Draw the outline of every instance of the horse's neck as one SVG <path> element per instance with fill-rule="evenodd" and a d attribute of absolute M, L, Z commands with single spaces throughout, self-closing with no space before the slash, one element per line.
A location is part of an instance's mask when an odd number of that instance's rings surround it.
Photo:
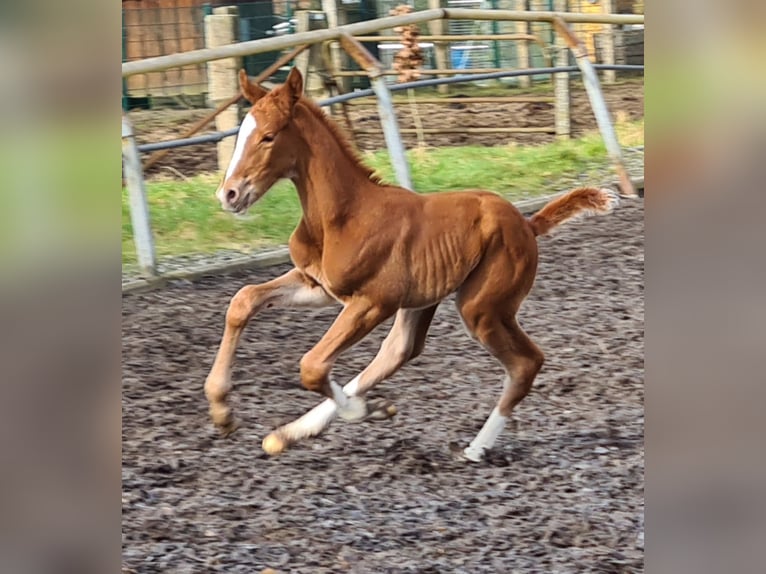
<path fill-rule="evenodd" d="M 370 180 L 367 172 L 347 152 L 330 129 L 308 111 L 301 113 L 301 126 L 308 153 L 300 164 L 294 181 L 300 197 L 305 219 L 312 229 L 324 232 L 332 225 L 349 218 L 363 200 L 364 194 L 377 184 Z"/>

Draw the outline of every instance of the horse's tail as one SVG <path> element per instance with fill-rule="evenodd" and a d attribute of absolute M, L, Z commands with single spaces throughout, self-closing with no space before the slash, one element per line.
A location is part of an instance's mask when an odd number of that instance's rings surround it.
<path fill-rule="evenodd" d="M 552 200 L 530 218 L 529 222 L 535 236 L 545 235 L 557 227 L 570 220 L 584 216 L 602 214 L 606 214 L 612 211 L 619 203 L 619 196 L 613 191 L 608 189 L 580 188 Z"/>

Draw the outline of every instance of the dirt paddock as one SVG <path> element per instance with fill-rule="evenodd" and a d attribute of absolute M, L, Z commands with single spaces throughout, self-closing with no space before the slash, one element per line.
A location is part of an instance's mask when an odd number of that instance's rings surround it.
<path fill-rule="evenodd" d="M 242 427 L 228 439 L 219 439 L 209 422 L 202 387 L 218 344 L 227 300 L 244 284 L 265 281 L 288 269 L 284 266 L 195 282 L 178 282 L 161 291 L 123 296 L 123 573 L 258 573 L 269 567 L 281 573 L 643 572 L 643 203 L 627 200 L 613 215 L 569 224 L 557 236 L 540 239 L 541 262 L 535 287 L 520 312 L 520 322 L 548 357 L 530 396 L 517 408 L 511 423 L 483 464 L 472 464 L 455 458 L 453 448 L 466 446 L 486 419 L 501 391 L 501 369 L 463 330 L 451 300 L 440 305 L 424 354 L 374 390 L 373 397 L 387 397 L 400 411 L 393 420 L 352 424 L 338 420 L 321 436 L 298 444 L 278 458 L 268 458 L 259 446 L 270 429 L 305 412 L 320 400 L 298 383 L 299 360 L 330 324 L 338 310 L 268 310 L 253 319 L 237 354 L 233 403 Z M 373 358 L 390 322 L 341 358 L 334 374 L 345 383 Z"/>

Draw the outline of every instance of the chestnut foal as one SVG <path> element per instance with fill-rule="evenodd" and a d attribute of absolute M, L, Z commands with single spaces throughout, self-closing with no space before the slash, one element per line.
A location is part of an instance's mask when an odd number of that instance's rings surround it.
<path fill-rule="evenodd" d="M 338 127 L 311 101 L 302 96 L 303 79 L 294 67 L 284 84 L 270 92 L 250 82 L 244 70 L 240 71 L 240 89 L 253 106 L 242 123 L 231 163 L 216 194 L 225 210 L 243 214 L 279 180 L 288 177 L 296 187 L 304 213 L 288 244 L 295 268 L 267 283 L 245 286 L 233 297 L 227 311 L 222 342 L 205 385 L 212 421 L 226 435 L 236 427 L 226 398 L 232 387 L 230 375 L 236 346 L 247 322 L 260 310 L 271 307 L 322 307 L 340 303 L 343 308 L 330 328 L 300 362 L 301 385 L 328 398 L 302 417 L 272 432 L 263 442 L 265 452 L 277 455 L 297 440 L 322 432 L 337 414 L 350 421 L 394 413 L 393 405 L 371 410 L 362 396 L 422 352 L 429 327 L 439 302 L 455 291 L 457 307 L 467 329 L 503 366 L 507 372 L 502 396 L 481 430 L 464 452 L 467 459 L 478 462 L 497 439 L 514 407 L 527 395 L 543 362 L 543 354 L 518 325 L 515 315 L 534 283 L 538 257 L 536 237 L 579 215 L 609 213 L 619 200 L 610 190 L 578 189 L 554 200 L 528 220 L 504 198 L 490 192 L 472 191 L 423 195 L 380 182 L 361 162 Z M 330 376 L 337 357 L 395 314 L 394 324 L 370 365 L 342 389 Z"/>

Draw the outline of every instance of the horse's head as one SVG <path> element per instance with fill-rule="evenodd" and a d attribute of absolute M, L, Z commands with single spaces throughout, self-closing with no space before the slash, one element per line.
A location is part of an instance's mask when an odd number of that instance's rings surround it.
<path fill-rule="evenodd" d="M 291 120 L 294 108 L 303 91 L 303 80 L 299 71 L 293 67 L 284 84 L 270 92 L 250 81 L 245 70 L 240 70 L 239 77 L 242 94 L 253 105 L 241 124 L 237 138 L 234 153 L 222 183 L 215 193 L 225 210 L 243 213 L 269 190 L 278 180 L 293 175 L 299 151 L 291 132 Z"/>

